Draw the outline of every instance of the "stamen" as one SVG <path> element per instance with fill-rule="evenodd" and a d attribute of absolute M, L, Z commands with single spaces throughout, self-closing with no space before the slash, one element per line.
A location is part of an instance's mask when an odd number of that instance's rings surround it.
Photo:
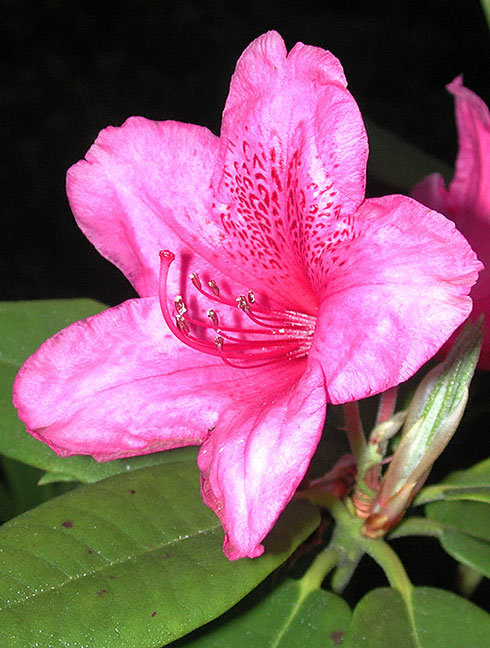
<path fill-rule="evenodd" d="M 285 311 L 257 308 L 254 291 L 248 291 L 246 295 L 240 295 L 234 300 L 222 296 L 215 280 L 206 281 L 209 291 L 204 289 L 197 271 L 190 275 L 191 284 L 205 298 L 219 304 L 229 312 L 224 321 L 213 307 L 206 311 L 207 320 L 191 317 L 182 296 L 178 294 L 173 300 L 175 315 L 171 315 L 168 305 L 167 283 L 170 266 L 176 257 L 172 252 L 165 250 L 160 252 L 161 265 L 160 270 L 159 295 L 160 305 L 165 322 L 176 337 L 189 347 L 220 358 L 228 365 L 237 368 L 254 368 L 288 360 L 300 359 L 308 354 L 316 320 L 313 316 L 289 310 Z M 245 315 L 252 326 L 230 326 L 225 321 L 237 311 Z M 193 329 L 199 331 L 198 337 L 192 333 Z"/>
<path fill-rule="evenodd" d="M 224 363 L 234 368 L 244 369 L 245 368 L 259 368 L 264 366 L 268 366 L 275 363 L 279 362 L 284 361 L 284 354 L 277 354 L 261 362 L 252 363 L 245 358 L 240 358 L 241 362 L 232 362 L 229 358 L 229 353 L 227 356 L 223 351 L 223 344 L 221 344 L 217 347 L 220 352 L 220 356 Z"/>
<path fill-rule="evenodd" d="M 215 337 L 214 342 L 215 345 L 218 350 L 222 350 L 224 342 L 224 341 L 222 336 L 219 335 Z"/>
<path fill-rule="evenodd" d="M 207 315 L 211 321 L 212 321 L 214 326 L 217 327 L 218 325 L 218 317 L 216 313 L 213 309 L 209 309 L 207 312 Z"/>
<path fill-rule="evenodd" d="M 176 320 L 176 324 L 180 331 L 184 333 L 189 333 L 190 331 L 189 327 L 185 318 L 181 315 L 177 315 L 175 319 Z"/>
<path fill-rule="evenodd" d="M 179 315 L 184 315 L 182 314 L 186 313 L 187 309 L 183 300 L 181 296 L 180 295 L 176 297 L 175 296 L 174 303 L 176 311 Z"/>
<path fill-rule="evenodd" d="M 190 275 L 190 279 L 194 286 L 201 292 L 202 286 L 198 273 L 193 273 Z"/>
<path fill-rule="evenodd" d="M 214 280 L 210 280 L 208 283 L 208 285 L 214 294 L 214 295 L 218 297 L 220 295 L 220 291 L 218 286 Z"/>
<path fill-rule="evenodd" d="M 247 312 L 251 310 L 249 305 L 244 295 L 241 295 L 235 299 L 238 307 L 239 308 L 244 311 Z"/>

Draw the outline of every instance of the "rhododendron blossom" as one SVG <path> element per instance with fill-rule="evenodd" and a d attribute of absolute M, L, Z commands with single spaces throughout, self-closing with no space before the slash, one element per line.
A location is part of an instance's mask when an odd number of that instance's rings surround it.
<path fill-rule="evenodd" d="M 133 118 L 120 127 L 103 129 L 85 158 L 68 171 L 67 191 L 78 225 L 99 251 L 123 271 L 141 296 L 68 327 L 47 341 L 23 366 L 14 385 L 14 403 L 29 432 L 61 455 L 88 454 L 102 461 L 200 443 L 199 461 L 203 500 L 217 513 L 225 530 L 224 550 L 229 558 L 256 557 L 264 551 L 261 543 L 303 478 L 322 433 L 327 402 L 340 403 L 378 393 L 408 378 L 440 347 L 471 310 L 470 290 L 481 267 L 469 245 L 448 219 L 407 197 L 395 196 L 364 200 L 368 141 L 358 107 L 348 91 L 340 62 L 327 51 L 298 43 L 288 54 L 280 35 L 272 31 L 252 42 L 238 62 L 224 111 L 220 138 L 201 126 Z"/>
<path fill-rule="evenodd" d="M 473 316 L 490 312 L 490 112 L 482 99 L 463 85 L 463 79 L 460 75 L 446 87 L 455 97 L 456 120 L 458 132 L 459 147 L 454 176 L 447 190 L 441 174 L 430 174 L 414 188 L 412 194 L 414 198 L 452 219 L 471 244 L 485 266 L 471 294 L 474 303 Z M 484 339 L 478 366 L 484 369 L 490 369 L 490 334 L 487 333 Z"/>

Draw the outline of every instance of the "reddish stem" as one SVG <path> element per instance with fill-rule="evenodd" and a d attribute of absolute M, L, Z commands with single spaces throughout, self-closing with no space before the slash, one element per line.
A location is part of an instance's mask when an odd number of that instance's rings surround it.
<path fill-rule="evenodd" d="M 363 464 L 366 448 L 366 440 L 360 415 L 358 402 L 348 402 L 343 405 L 344 418 L 345 424 L 345 430 L 347 434 L 351 450 L 356 460 L 358 468 Z"/>
<path fill-rule="evenodd" d="M 379 404 L 376 421 L 376 426 L 389 420 L 393 415 L 395 411 L 397 397 L 398 387 L 396 386 L 389 389 L 381 394 Z"/>

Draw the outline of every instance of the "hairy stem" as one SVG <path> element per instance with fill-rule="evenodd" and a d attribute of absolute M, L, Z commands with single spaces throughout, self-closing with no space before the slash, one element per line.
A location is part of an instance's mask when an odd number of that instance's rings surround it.
<path fill-rule="evenodd" d="M 370 557 L 374 559 L 383 570 L 391 586 L 399 591 L 406 602 L 409 608 L 411 604 L 411 597 L 413 586 L 400 559 L 393 549 L 383 540 L 374 540 L 364 539 L 362 546 L 365 551 Z"/>
<path fill-rule="evenodd" d="M 336 522 L 336 526 L 330 546 L 340 557 L 338 561 L 341 570 L 346 571 L 350 563 L 357 565 L 363 553 L 367 554 L 376 561 L 383 570 L 391 586 L 398 590 L 408 605 L 410 601 L 413 587 L 399 558 L 395 552 L 385 541 L 378 539 L 368 539 L 361 535 L 360 528 L 363 522 L 358 518 L 345 506 L 343 502 L 328 493 L 317 490 L 311 497 L 312 501 L 327 508 Z"/>
<path fill-rule="evenodd" d="M 390 539 L 409 536 L 441 537 L 440 536 L 443 530 L 441 526 L 436 522 L 424 517 L 409 517 L 398 525 L 390 534 Z"/>
<path fill-rule="evenodd" d="M 323 581 L 329 572 L 336 566 L 340 559 L 340 554 L 333 548 L 327 548 L 318 555 L 300 580 L 300 585 L 303 596 L 307 596 L 310 592 L 320 588 Z"/>

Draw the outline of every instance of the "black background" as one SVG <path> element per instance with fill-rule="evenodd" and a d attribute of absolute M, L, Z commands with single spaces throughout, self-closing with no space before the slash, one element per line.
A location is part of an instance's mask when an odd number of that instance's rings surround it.
<path fill-rule="evenodd" d="M 221 114 L 235 62 L 249 42 L 268 29 L 278 29 L 290 48 L 297 40 L 330 49 L 343 63 L 351 90 L 365 115 L 451 163 L 456 151 L 452 101 L 443 86 L 464 71 L 466 84 L 488 101 L 488 64 L 490 60 L 490 40 L 478 0 L 390 2 L 308 1 L 299 2 L 198 0 L 121 2 L 0 0 L 0 42 L 4 51 L 0 67 L 1 156 L 2 220 L 0 267 L 0 299 L 26 299 L 89 296 L 113 305 L 132 295 L 132 289 L 116 269 L 99 257 L 75 226 L 64 192 L 65 170 L 84 155 L 101 128 L 120 124 L 130 115 L 197 123 L 219 132 Z"/>

